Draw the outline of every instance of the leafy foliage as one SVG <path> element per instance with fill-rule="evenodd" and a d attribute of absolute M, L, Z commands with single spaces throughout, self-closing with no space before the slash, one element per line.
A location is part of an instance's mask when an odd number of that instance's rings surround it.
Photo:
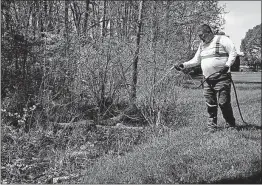
<path fill-rule="evenodd" d="M 241 42 L 241 51 L 244 52 L 244 64 L 249 65 L 247 66 L 252 66 L 256 68 L 257 64 L 261 66 L 261 24 L 260 24 L 248 30 L 244 38 Z"/>
<path fill-rule="evenodd" d="M 8 101 L 3 108 L 14 113 L 22 114 L 22 108 L 38 104 L 37 117 L 42 117 L 38 122 L 45 125 L 49 121 L 67 122 L 73 119 L 80 120 L 88 115 L 84 113 L 84 107 L 89 107 L 95 110 L 95 119 L 100 120 L 115 115 L 110 107 L 114 104 L 118 104 L 122 102 L 129 102 L 128 98 L 131 92 L 130 85 L 132 81 L 131 63 L 135 57 L 138 12 L 139 3 L 127 1 L 101 1 L 97 2 L 87 1 L 62 2 L 58 1 L 11 1 L 3 0 L 2 5 L 2 48 L 1 89 L 3 102 Z M 153 85 L 165 72 L 167 68 L 178 62 L 189 59 L 192 55 L 197 38 L 195 32 L 198 25 L 202 23 L 209 23 L 215 28 L 220 26 L 223 22 L 218 15 L 223 12 L 223 8 L 219 7 L 216 1 L 200 2 L 158 2 L 152 3 L 146 1 L 143 12 L 141 40 L 138 67 L 138 92 L 142 92 L 139 88 L 147 84 Z"/>

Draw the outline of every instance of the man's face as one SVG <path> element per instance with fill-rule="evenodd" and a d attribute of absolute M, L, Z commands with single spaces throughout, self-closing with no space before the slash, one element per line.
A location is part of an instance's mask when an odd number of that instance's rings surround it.
<path fill-rule="evenodd" d="M 199 29 L 198 34 L 200 38 L 204 43 L 208 43 L 213 37 L 213 34 L 209 32 L 206 32 L 202 30 L 200 30 Z"/>

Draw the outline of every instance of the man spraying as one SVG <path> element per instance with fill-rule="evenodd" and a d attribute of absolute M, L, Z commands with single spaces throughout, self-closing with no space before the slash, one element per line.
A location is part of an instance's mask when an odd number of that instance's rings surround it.
<path fill-rule="evenodd" d="M 204 96 L 206 100 L 207 110 L 209 117 L 207 128 L 211 131 L 215 131 L 217 128 L 217 120 L 218 104 L 226 122 L 226 127 L 229 128 L 235 127 L 235 117 L 234 119 L 231 103 L 231 77 L 230 68 L 234 62 L 237 55 L 235 47 L 233 43 L 227 36 L 223 35 L 214 35 L 209 25 L 204 24 L 199 27 L 198 32 L 199 37 L 202 41 L 199 46 L 194 58 L 182 64 L 174 65 L 175 69 L 179 71 L 185 68 L 192 67 L 196 66 L 200 64 L 203 72 L 203 74 L 206 79 L 206 83 L 204 89 Z"/>

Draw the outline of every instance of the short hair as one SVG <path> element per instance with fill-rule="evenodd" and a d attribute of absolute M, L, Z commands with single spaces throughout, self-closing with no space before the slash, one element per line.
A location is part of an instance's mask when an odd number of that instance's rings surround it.
<path fill-rule="evenodd" d="M 213 33 L 211 27 L 209 26 L 210 25 L 204 24 L 200 26 L 198 30 L 200 30 L 204 32 L 205 33 Z"/>

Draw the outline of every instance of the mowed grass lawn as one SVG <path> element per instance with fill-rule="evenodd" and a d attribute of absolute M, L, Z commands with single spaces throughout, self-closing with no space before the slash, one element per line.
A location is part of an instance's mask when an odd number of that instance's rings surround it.
<path fill-rule="evenodd" d="M 242 113 L 244 118 L 250 125 L 246 125 L 242 122 L 237 108 L 236 101 L 232 87 L 232 104 L 238 127 L 234 130 L 223 129 L 224 121 L 219 110 L 218 125 L 220 130 L 214 133 L 207 133 L 206 128 L 207 116 L 202 89 L 180 89 L 179 100 L 178 98 L 177 107 L 183 119 L 180 119 L 172 125 L 178 125 L 181 127 L 175 127 L 161 137 L 152 137 L 150 142 L 139 145 L 135 147 L 134 151 L 128 153 L 124 156 L 119 157 L 105 156 L 98 161 L 94 166 L 88 167 L 83 176 L 82 183 L 94 184 L 95 183 L 120 184 L 130 183 L 134 184 L 141 183 L 191 183 L 261 183 L 261 112 L 261 84 L 247 83 L 236 83 L 237 92 Z"/>
<path fill-rule="evenodd" d="M 260 82 L 261 84 L 261 72 L 232 72 L 232 79 L 236 82 L 241 82 L 256 83 Z"/>

